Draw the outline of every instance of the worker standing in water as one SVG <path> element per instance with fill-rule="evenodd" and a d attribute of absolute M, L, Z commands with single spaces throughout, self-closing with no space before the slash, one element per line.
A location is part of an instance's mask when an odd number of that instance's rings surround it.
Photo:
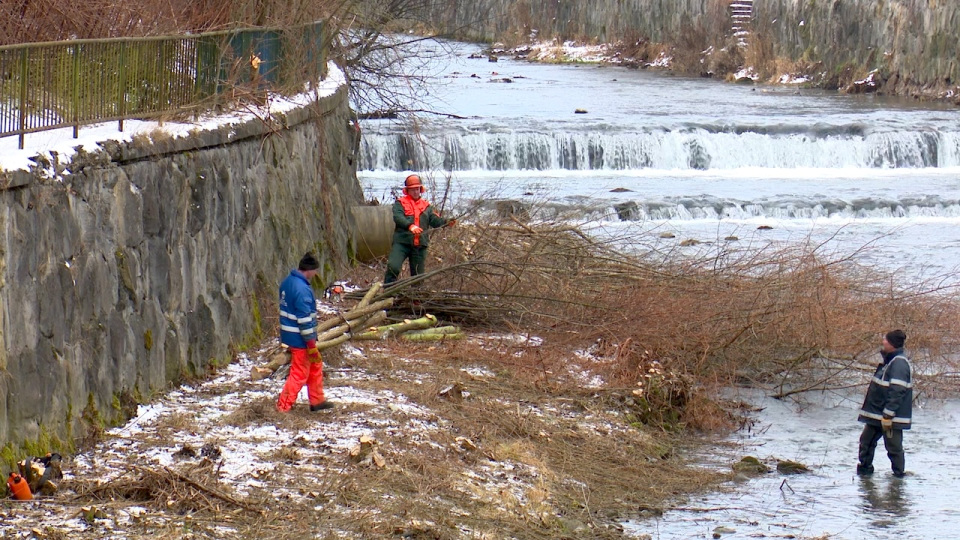
<path fill-rule="evenodd" d="M 420 177 L 414 173 L 405 178 L 403 191 L 404 195 L 397 199 L 393 206 L 393 217 L 395 225 L 391 251 L 388 260 L 384 283 L 388 284 L 397 280 L 401 272 L 405 260 L 409 259 L 410 275 L 415 276 L 424 272 L 429 238 L 428 229 L 454 225 L 456 220 L 442 218 L 435 212 L 429 202 L 422 198 L 424 190 Z"/>

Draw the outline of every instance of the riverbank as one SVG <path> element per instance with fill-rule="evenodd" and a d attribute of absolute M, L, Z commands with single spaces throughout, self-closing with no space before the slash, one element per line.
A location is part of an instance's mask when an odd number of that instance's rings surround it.
<path fill-rule="evenodd" d="M 709 47 L 697 54 L 694 63 L 688 58 L 678 61 L 674 57 L 679 54 L 690 58 L 691 52 L 680 52 L 666 45 L 639 41 L 632 43 L 589 43 L 553 40 L 549 41 L 537 41 L 509 47 L 501 43 L 492 44 L 485 52 L 489 59 L 496 61 L 502 56 L 508 56 L 517 60 L 551 63 L 613 65 L 637 69 L 660 70 L 723 80 L 731 83 L 786 86 L 800 88 L 817 88 L 855 94 L 879 92 L 884 81 L 875 69 L 858 78 L 853 72 L 845 74 L 843 79 L 829 76 L 816 64 L 775 62 L 770 65 L 756 66 L 746 63 L 749 50 L 732 45 L 719 49 Z M 960 95 L 948 89 L 932 88 L 910 93 L 910 97 L 923 101 L 940 101 L 960 105 Z"/>
<path fill-rule="evenodd" d="M 3 533 L 11 536 L 27 530 L 36 538 L 252 538 L 291 538 L 306 535 L 330 538 L 640 538 L 658 535 L 659 521 L 643 521 L 680 506 L 692 495 L 718 490 L 741 455 L 703 467 L 703 453 L 712 453 L 713 433 L 725 433 L 739 425 L 738 401 L 720 400 L 718 386 L 752 377 L 759 384 L 795 384 L 824 366 L 817 359 L 784 356 L 801 339 L 812 338 L 826 346 L 821 333 L 803 331 L 807 314 L 827 315 L 822 324 L 853 327 L 843 316 L 876 326 L 871 314 L 829 294 L 850 288 L 817 264 L 819 288 L 813 304 L 802 302 L 814 288 L 812 274 L 793 269 L 769 278 L 679 263 L 653 265 L 610 251 L 568 226 L 527 223 L 514 216 L 509 225 L 462 225 L 432 239 L 429 280 L 416 289 L 411 309 L 425 309 L 467 330 L 467 340 L 425 344 L 398 341 L 353 342 L 325 355 L 327 398 L 338 405 L 332 410 L 309 413 L 304 395 L 290 414 L 279 414 L 273 406 L 284 376 L 251 381 L 251 368 L 261 364 L 270 339 L 203 378 L 180 385 L 155 401 L 131 405 L 132 419 L 109 431 L 78 434 L 87 441 L 82 451 L 64 458 L 65 478 L 56 494 L 30 502 L 3 501 Z M 383 266 L 356 266 L 346 278 L 347 285 L 372 283 L 382 275 Z M 343 303 L 323 303 L 324 320 L 351 306 L 349 293 Z M 276 328 L 276 307 L 264 307 L 264 328 Z M 929 344 L 936 334 L 919 332 L 910 339 Z M 734 314 L 749 305 L 754 307 L 746 321 Z M 787 327 L 802 330 L 797 336 L 784 333 Z M 763 455 L 764 460 L 800 457 Z M 471 297 L 484 300 L 468 309 Z"/>
<path fill-rule="evenodd" d="M 273 406 L 284 377 L 250 381 L 250 368 L 267 361 L 255 351 L 240 355 L 210 378 L 181 385 L 154 402 L 139 405 L 131 421 L 103 433 L 95 445 L 64 460 L 65 477 L 57 494 L 28 502 L 0 502 L 3 537 L 62 538 L 292 538 L 305 536 L 327 538 L 623 538 L 622 521 L 640 516 L 640 508 L 661 508 L 691 493 L 713 488 L 728 477 L 722 472 L 701 470 L 687 458 L 689 450 L 704 443 L 690 436 L 676 436 L 629 421 L 626 410 L 631 391 L 591 386 L 578 371 L 539 373 L 521 360 L 536 352 L 539 342 L 516 335 L 471 332 L 465 341 L 421 345 L 392 341 L 345 347 L 325 359 L 327 399 L 337 403 L 334 410 L 310 413 L 304 395 L 289 414 L 278 413 Z"/>
<path fill-rule="evenodd" d="M 470 4 L 425 8 L 422 18 L 441 31 L 470 41 L 503 42 L 513 46 L 539 40 L 574 41 L 581 43 L 621 43 L 623 50 L 640 52 L 636 59 L 648 63 L 658 57 L 658 49 L 666 49 L 678 73 L 724 78 L 751 67 L 762 81 L 777 81 L 782 74 L 806 77 L 812 87 L 849 92 L 882 94 L 956 103 L 960 96 L 960 65 L 956 58 L 956 28 L 960 10 L 956 6 L 917 0 L 886 2 L 875 0 L 849 0 L 842 2 L 804 2 L 797 0 L 733 1 L 585 0 L 560 0 L 543 5 L 522 0 L 479 0 Z"/>

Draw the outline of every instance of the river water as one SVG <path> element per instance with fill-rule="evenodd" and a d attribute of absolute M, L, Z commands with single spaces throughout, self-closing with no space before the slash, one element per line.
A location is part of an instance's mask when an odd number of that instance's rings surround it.
<path fill-rule="evenodd" d="M 762 408 L 750 430 L 743 430 L 729 437 L 717 453 L 704 460 L 730 471 L 730 465 L 745 456 L 755 456 L 775 470 L 759 477 L 739 480 L 722 492 L 703 496 L 684 503 L 681 510 L 666 511 L 661 517 L 628 523 L 628 532 L 666 539 L 710 538 L 718 526 L 731 530 L 722 538 L 935 539 L 960 538 L 960 466 L 955 458 L 960 452 L 956 429 L 960 419 L 960 400 L 935 401 L 915 407 L 913 429 L 905 432 L 904 445 L 907 455 L 907 476 L 901 480 L 893 476 L 881 441 L 875 457 L 876 473 L 870 477 L 856 477 L 857 441 L 862 426 L 855 421 L 863 395 L 814 394 L 805 396 L 803 403 L 770 399 L 758 392 L 741 390 L 742 398 Z M 810 467 L 811 474 L 783 475 L 775 471 L 776 460 L 793 460 Z"/>
<path fill-rule="evenodd" d="M 487 219 L 491 201 L 507 198 L 529 206 L 534 217 L 577 220 L 601 235 L 650 238 L 656 249 L 675 248 L 684 239 L 700 240 L 697 250 L 722 249 L 731 242 L 754 247 L 811 241 L 836 254 L 852 254 L 858 263 L 902 269 L 903 279 L 959 283 L 960 251 L 960 113 L 955 107 L 868 95 L 854 96 L 788 86 L 772 87 L 730 84 L 651 71 L 589 65 L 546 65 L 501 58 L 497 63 L 468 57 L 478 46 L 448 43 L 451 48 L 422 72 L 434 76 L 423 108 L 460 117 L 422 115 L 415 121 L 363 120 L 360 181 L 367 197 L 389 203 L 409 171 L 421 173 L 431 191 L 426 195 L 449 214 L 466 214 L 466 219 Z M 772 400 L 757 393 L 746 397 L 761 408 L 753 428 L 724 440 L 723 453 L 705 461 L 724 468 L 748 454 L 764 460 L 789 459 L 811 466 L 812 474 L 789 476 L 773 473 L 738 482 L 723 492 L 688 502 L 686 509 L 627 524 L 627 533 L 663 538 L 705 538 L 717 531 L 723 538 L 960 538 L 960 467 L 955 426 L 960 425 L 960 401 L 917 403 L 914 429 L 905 436 L 908 477 L 893 479 L 881 443 L 873 479 L 854 476 L 859 425 L 855 418 L 862 396 L 817 395 L 802 404 Z"/>
<path fill-rule="evenodd" d="M 399 121 L 363 121 L 360 179 L 367 197 L 389 202 L 407 171 L 420 171 L 435 188 L 430 198 L 449 212 L 461 213 L 478 199 L 513 199 L 534 207 L 541 217 L 572 216 L 619 237 L 652 230 L 676 234 L 675 242 L 694 238 L 707 246 L 723 246 L 725 238 L 737 236 L 741 246 L 796 241 L 827 242 L 825 248 L 849 254 L 869 244 L 863 263 L 902 267 L 911 279 L 945 275 L 953 283 L 960 260 L 960 169 L 960 113 L 957 108 L 867 95 L 853 96 L 789 86 L 775 87 L 729 84 L 707 79 L 679 77 L 661 72 L 589 65 L 546 65 L 501 58 L 497 63 L 467 57 L 478 48 L 457 44 L 452 51 L 423 70 L 434 77 L 424 108 L 463 117 L 421 115 L 415 126 Z M 439 200 L 449 179 L 451 196 Z"/>

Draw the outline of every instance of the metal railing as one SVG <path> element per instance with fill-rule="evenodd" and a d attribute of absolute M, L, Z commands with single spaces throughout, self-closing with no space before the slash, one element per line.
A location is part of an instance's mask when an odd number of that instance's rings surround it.
<path fill-rule="evenodd" d="M 76 139 L 81 125 L 117 120 L 122 132 L 124 119 L 157 117 L 190 110 L 197 112 L 214 106 L 227 91 L 234 92 L 240 88 L 260 90 L 302 88 L 304 83 L 317 81 L 326 75 L 326 55 L 323 45 L 323 22 L 318 22 L 287 29 L 251 29 L 176 36 L 79 40 L 0 46 L 0 137 L 19 135 L 19 148 L 24 148 L 24 134 L 46 130 L 73 126 Z"/>

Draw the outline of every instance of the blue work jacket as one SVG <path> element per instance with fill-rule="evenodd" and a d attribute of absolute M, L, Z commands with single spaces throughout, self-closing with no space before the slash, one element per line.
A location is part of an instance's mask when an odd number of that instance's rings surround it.
<path fill-rule="evenodd" d="M 317 334 L 317 320 L 315 296 L 305 276 L 299 270 L 293 269 L 280 285 L 279 298 L 280 341 L 291 348 L 306 348 L 307 340 L 316 340 Z"/>

